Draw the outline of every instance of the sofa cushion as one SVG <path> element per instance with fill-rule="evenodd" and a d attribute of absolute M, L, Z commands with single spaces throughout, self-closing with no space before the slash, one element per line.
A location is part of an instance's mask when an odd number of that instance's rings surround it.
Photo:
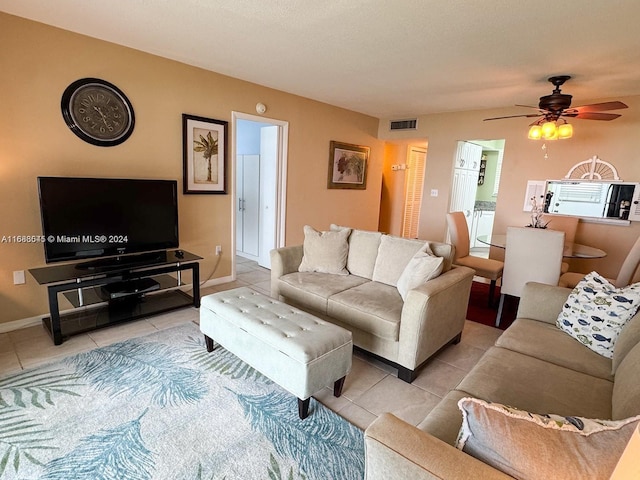
<path fill-rule="evenodd" d="M 376 282 L 367 282 L 331 296 L 328 301 L 327 314 L 343 323 L 368 332 L 377 337 L 394 341 L 398 341 L 401 315 L 403 304 L 402 299 L 396 288 Z"/>
<path fill-rule="evenodd" d="M 380 244 L 372 276 L 372 280 L 396 287 L 398 279 L 413 256 L 425 245 L 425 241 L 408 239 L 383 234 Z"/>
<path fill-rule="evenodd" d="M 580 343 L 560 330 L 554 325 L 541 321 L 519 318 L 495 341 L 497 346 L 521 353 L 581 372 L 601 378 L 612 380 L 612 361 L 586 348 Z"/>
<path fill-rule="evenodd" d="M 349 248 L 347 240 L 351 230 L 332 231 L 324 232 L 316 231 L 312 226 L 304 225 L 303 258 L 298 270 L 301 272 L 316 272 L 343 275 L 349 275 L 346 265 Z"/>
<path fill-rule="evenodd" d="M 637 313 L 623 328 L 620 333 L 614 347 L 612 367 L 614 374 L 619 365 L 624 359 L 629 352 L 636 344 L 640 343 L 640 314 Z"/>
<path fill-rule="evenodd" d="M 595 420 L 584 418 L 534 414 L 501 404 L 485 402 L 474 398 L 464 398 L 458 402 L 464 418 L 457 447 L 463 451 L 505 473 L 519 479 L 542 479 L 609 478 L 639 421 L 640 416 L 618 421 Z"/>
<path fill-rule="evenodd" d="M 640 304 L 640 283 L 621 288 L 617 288 L 595 272 L 591 272 L 582 279 L 571 293 L 558 317 L 556 324 L 562 330 L 592 350 L 608 358 L 613 358 L 614 345 L 621 330 L 637 311 Z"/>
<path fill-rule="evenodd" d="M 577 415 L 592 418 L 611 418 L 611 409 L 613 382 L 586 374 L 539 359 L 500 347 L 491 347 L 466 377 L 460 383 L 456 389 L 468 392 L 470 396 L 514 406 L 530 411 L 540 413 L 552 412 L 561 415 Z"/>
<path fill-rule="evenodd" d="M 448 392 L 438 404 L 431 410 L 427 417 L 416 427 L 430 434 L 451 445 L 455 445 L 457 440 L 462 422 L 462 415 L 457 403 L 461 398 L 469 397 L 469 393 L 455 389 Z"/>
<path fill-rule="evenodd" d="M 440 275 L 443 270 L 443 258 L 435 256 L 426 243 L 421 250 L 417 252 L 411 259 L 400 276 L 397 283 L 397 288 L 404 302 L 409 291 Z"/>
<path fill-rule="evenodd" d="M 327 311 L 327 304 L 330 296 L 364 283 L 368 283 L 369 280 L 353 275 L 335 275 L 313 272 L 294 272 L 283 276 L 278 279 L 278 284 L 279 294 L 299 305 L 304 305 L 318 312 L 325 314 Z"/>
<path fill-rule="evenodd" d="M 640 414 L 640 344 L 638 344 L 629 351 L 616 370 L 612 399 L 612 419 L 619 419 Z"/>
<path fill-rule="evenodd" d="M 349 249 L 346 266 L 348 271 L 352 274 L 371 280 L 380 243 L 383 234 L 379 232 L 368 231 L 353 229 L 348 239 Z M 330 229 L 334 231 L 338 231 L 348 229 L 347 227 L 331 224 Z"/>

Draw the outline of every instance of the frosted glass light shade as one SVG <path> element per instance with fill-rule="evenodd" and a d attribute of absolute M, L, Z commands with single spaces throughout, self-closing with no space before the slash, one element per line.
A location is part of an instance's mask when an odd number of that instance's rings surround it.
<path fill-rule="evenodd" d="M 558 137 L 561 139 L 571 138 L 573 133 L 573 128 L 571 124 L 565 123 L 566 124 L 559 125 L 558 128 Z"/>
<path fill-rule="evenodd" d="M 538 140 L 542 138 L 542 130 L 540 125 L 533 125 L 529 130 L 528 137 L 529 139 Z"/>

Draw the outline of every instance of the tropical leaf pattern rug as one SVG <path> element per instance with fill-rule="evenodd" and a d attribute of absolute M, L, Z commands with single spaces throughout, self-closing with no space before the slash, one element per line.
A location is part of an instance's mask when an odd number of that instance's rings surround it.
<path fill-rule="evenodd" d="M 364 478 L 364 433 L 313 399 L 307 420 L 298 419 L 296 398 L 220 347 L 207 354 L 198 326 L 191 323 L 76 355 L 48 365 L 0 378 L 0 479 L 99 480 L 189 479 L 347 480 Z"/>

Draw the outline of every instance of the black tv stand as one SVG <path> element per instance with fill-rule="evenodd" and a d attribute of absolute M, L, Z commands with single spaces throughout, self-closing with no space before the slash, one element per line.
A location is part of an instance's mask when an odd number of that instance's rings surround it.
<path fill-rule="evenodd" d="M 75 268 L 81 270 L 90 270 L 96 272 L 100 272 L 125 268 L 166 263 L 167 259 L 167 255 L 165 251 L 159 252 L 151 252 L 139 254 L 118 256 L 87 261 L 75 264 Z"/>
<path fill-rule="evenodd" d="M 144 262 L 134 265 L 126 263 L 90 269 L 78 268 L 76 264 L 66 264 L 32 269 L 28 270 L 40 285 L 47 285 L 48 292 L 50 316 L 43 318 L 43 324 L 50 334 L 55 345 L 59 345 L 69 336 L 181 308 L 192 306 L 198 308 L 200 304 L 199 271 L 199 257 L 183 250 L 180 258 L 174 251 L 160 252 L 164 256 L 154 260 L 147 258 Z M 191 273 L 192 295 L 181 291 L 182 275 L 185 271 Z M 60 314 L 59 293 L 63 295 L 75 308 L 70 313 Z"/>

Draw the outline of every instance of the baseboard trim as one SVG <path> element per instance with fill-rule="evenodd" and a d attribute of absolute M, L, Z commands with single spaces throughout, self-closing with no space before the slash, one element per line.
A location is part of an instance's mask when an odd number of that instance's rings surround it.
<path fill-rule="evenodd" d="M 44 315 L 26 318 L 21 319 L 0 324 L 0 334 L 34 326 L 41 324 L 42 318 L 49 315 Z"/>

